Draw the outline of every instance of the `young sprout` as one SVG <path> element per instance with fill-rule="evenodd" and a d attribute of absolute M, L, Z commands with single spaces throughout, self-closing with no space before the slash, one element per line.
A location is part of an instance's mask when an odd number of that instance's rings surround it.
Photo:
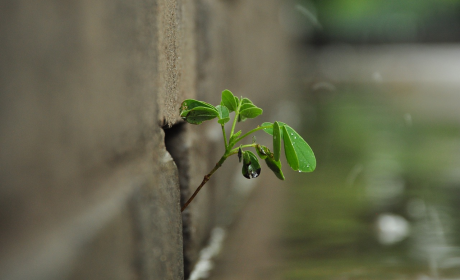
<path fill-rule="evenodd" d="M 243 162 L 242 171 L 243 176 L 248 179 L 257 178 L 261 172 L 261 168 L 257 156 L 246 148 L 254 148 L 259 158 L 265 160 L 267 165 L 280 180 L 284 180 L 285 178 L 281 169 L 281 163 L 280 159 L 281 149 L 281 141 L 283 141 L 286 159 L 289 165 L 293 170 L 301 172 L 311 172 L 315 170 L 316 166 L 316 159 L 312 150 L 302 137 L 292 128 L 284 123 L 276 121 L 273 123 L 266 122 L 242 135 L 241 131 L 235 132 L 235 127 L 237 122 L 241 122 L 247 119 L 254 118 L 262 114 L 263 110 L 255 105 L 247 98 L 239 98 L 235 96 L 228 90 L 222 91 L 222 99 L 220 105 L 214 106 L 206 102 L 190 99 L 183 101 L 180 108 L 180 116 L 187 122 L 193 124 L 198 125 L 205 121 L 217 118 L 217 122 L 221 125 L 224 141 L 225 151 L 223 155 L 212 170 L 205 176 L 202 182 L 184 205 L 180 211 L 184 211 L 197 194 L 210 178 L 215 171 L 220 168 L 225 160 L 232 155 L 237 154 L 240 162 Z M 235 149 L 234 147 L 237 143 L 253 133 L 261 130 L 273 136 L 273 153 L 267 147 L 257 143 L 255 136 L 253 136 L 252 144 L 241 145 Z M 224 124 L 230 121 L 230 112 L 235 112 L 232 126 L 228 139 Z"/>

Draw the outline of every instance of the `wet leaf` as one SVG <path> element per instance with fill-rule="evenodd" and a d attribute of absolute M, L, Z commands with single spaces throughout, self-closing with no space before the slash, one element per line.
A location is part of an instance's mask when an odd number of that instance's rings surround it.
<path fill-rule="evenodd" d="M 222 93 L 222 98 L 221 105 L 223 105 L 227 107 L 230 113 L 236 110 L 238 106 L 238 98 L 234 96 L 232 92 L 228 90 L 224 90 Z"/>
<path fill-rule="evenodd" d="M 267 165 L 273 172 L 280 180 L 285 180 L 285 178 L 281 168 L 281 162 L 279 161 L 275 161 L 273 157 L 268 156 L 268 157 L 265 158 L 265 161 Z"/>
<path fill-rule="evenodd" d="M 196 107 L 191 110 L 184 111 L 181 115 L 182 118 L 189 123 L 194 124 L 200 124 L 204 121 L 213 119 L 217 117 L 218 117 L 218 113 L 216 109 L 212 109 L 207 107 Z"/>
<path fill-rule="evenodd" d="M 279 123 L 275 121 L 273 125 L 273 149 L 274 159 L 275 161 L 279 161 L 280 160 L 281 144 L 281 135 Z"/>
<path fill-rule="evenodd" d="M 259 158 L 264 159 L 266 159 L 268 155 L 272 154 L 271 153 L 269 149 L 265 146 L 261 145 L 256 145 L 256 151 L 259 157 Z"/>
<path fill-rule="evenodd" d="M 183 101 L 180 108 L 181 115 L 182 117 L 182 112 L 191 110 L 197 107 L 207 107 L 213 109 L 217 109 L 212 105 L 210 104 L 205 102 L 192 99 L 187 99 Z"/>
<path fill-rule="evenodd" d="M 216 107 L 218 114 L 218 119 L 219 117 L 218 123 L 222 124 L 222 125 L 230 121 L 229 112 L 228 108 L 226 106 L 222 105 L 221 105 L 216 106 Z"/>
<path fill-rule="evenodd" d="M 273 126 L 274 124 L 269 122 L 265 122 L 260 126 L 264 127 L 265 126 L 270 126 L 267 128 L 265 128 L 262 130 L 268 134 L 273 136 Z M 281 138 L 282 140 L 283 138 L 283 132 L 282 127 L 287 124 L 282 122 L 278 122 L 280 128 Z"/>
<path fill-rule="evenodd" d="M 245 151 L 244 153 L 243 151 L 243 163 L 242 172 L 243 176 L 247 178 L 248 179 L 255 178 L 259 176 L 261 172 L 261 168 L 257 158 L 254 153 L 253 153 L 249 151 Z"/>
<path fill-rule="evenodd" d="M 192 99 L 187 99 L 182 102 L 180 109 L 180 116 L 186 121 L 192 124 L 201 124 L 203 121 L 210 120 L 218 116 L 217 110 L 214 106 L 210 104 L 205 102 Z"/>
<path fill-rule="evenodd" d="M 293 129 L 289 125 L 284 125 L 282 129 L 283 133 L 284 148 L 287 161 L 290 166 L 293 170 L 304 172 L 311 172 L 315 170 L 316 166 L 316 159 L 312 150 L 302 137 Z"/>
<path fill-rule="evenodd" d="M 286 129 L 286 126 L 283 126 L 283 136 L 285 155 L 288 163 L 293 170 L 297 171 L 299 168 L 299 162 L 296 151 L 295 152 L 294 146 L 292 142 L 290 137 L 287 135 L 288 133 Z"/>

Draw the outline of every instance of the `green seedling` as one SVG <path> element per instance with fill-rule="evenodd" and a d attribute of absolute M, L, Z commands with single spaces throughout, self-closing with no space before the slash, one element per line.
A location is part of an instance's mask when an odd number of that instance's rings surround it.
<path fill-rule="evenodd" d="M 247 98 L 239 98 L 235 96 L 228 90 L 222 91 L 222 99 L 220 105 L 214 106 L 206 102 L 190 99 L 183 101 L 180 108 L 180 116 L 187 122 L 193 124 L 198 125 L 205 121 L 216 118 L 222 129 L 225 151 L 223 155 L 212 170 L 205 176 L 202 182 L 190 198 L 184 205 L 180 211 L 184 211 L 200 190 L 207 182 L 217 169 L 219 169 L 228 157 L 237 154 L 240 164 L 242 161 L 242 175 L 248 179 L 257 178 L 261 172 L 261 168 L 257 156 L 246 148 L 254 148 L 259 158 L 265 160 L 266 164 L 280 180 L 284 180 L 285 178 L 281 168 L 281 163 L 280 159 L 281 151 L 281 142 L 284 142 L 284 150 L 287 162 L 292 169 L 299 172 L 311 172 L 315 170 L 316 166 L 316 159 L 312 150 L 302 137 L 291 127 L 284 123 L 276 121 L 273 123 L 266 122 L 242 135 L 241 131 L 235 132 L 236 123 L 244 121 L 247 119 L 254 118 L 262 114 L 263 110 L 255 105 Z M 251 144 L 241 145 L 235 148 L 236 144 L 251 134 L 261 130 L 273 136 L 273 153 L 266 146 L 258 144 L 254 136 Z M 232 126 L 228 139 L 224 124 L 230 121 L 230 113 L 235 112 Z"/>

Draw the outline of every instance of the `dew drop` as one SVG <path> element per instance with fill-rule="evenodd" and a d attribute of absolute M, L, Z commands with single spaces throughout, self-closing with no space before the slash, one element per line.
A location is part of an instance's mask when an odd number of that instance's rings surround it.
<path fill-rule="evenodd" d="M 300 173 L 301 171 L 302 170 L 297 171 Z"/>

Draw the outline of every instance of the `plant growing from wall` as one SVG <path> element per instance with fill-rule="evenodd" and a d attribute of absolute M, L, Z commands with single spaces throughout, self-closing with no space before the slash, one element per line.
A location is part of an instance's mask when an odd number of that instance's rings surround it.
<path fill-rule="evenodd" d="M 316 160 L 313 151 L 301 136 L 292 128 L 288 125 L 284 123 L 276 121 L 274 123 L 266 122 L 244 134 L 240 131 L 235 132 L 236 123 L 244 121 L 247 119 L 254 118 L 262 114 L 263 110 L 255 105 L 247 98 L 238 98 L 229 90 L 222 91 L 222 99 L 220 105 L 214 106 L 208 103 L 192 99 L 188 99 L 182 102 L 180 109 L 180 115 L 186 122 L 197 125 L 201 124 L 202 122 L 216 118 L 222 129 L 225 151 L 223 155 L 212 170 L 205 176 L 202 182 L 190 198 L 184 205 L 180 211 L 184 211 L 197 194 L 210 178 L 216 170 L 220 168 L 227 158 L 233 155 L 238 155 L 239 161 L 242 162 L 242 175 L 248 179 L 255 178 L 259 176 L 261 172 L 261 167 L 258 158 L 265 160 L 266 164 L 280 180 L 286 179 L 281 169 L 280 155 L 281 157 L 281 142 L 283 142 L 285 155 L 288 163 L 293 170 L 301 172 L 311 172 L 315 170 L 316 166 Z M 267 147 L 257 143 L 254 137 L 251 144 L 241 144 L 237 147 L 234 146 L 246 137 L 259 130 L 261 130 L 273 136 L 273 152 Z M 230 112 L 235 112 L 234 119 L 228 139 L 224 124 L 230 121 Z M 253 148 L 258 156 L 248 150 L 248 148 Z"/>

